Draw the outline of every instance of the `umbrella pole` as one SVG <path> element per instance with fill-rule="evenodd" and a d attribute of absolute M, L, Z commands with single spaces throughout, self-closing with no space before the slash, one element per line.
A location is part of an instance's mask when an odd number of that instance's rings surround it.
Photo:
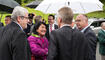
<path fill-rule="evenodd" d="M 85 10 L 81 2 L 80 3 L 80 4 L 83 9 L 83 10 L 85 14 Z"/>
<path fill-rule="evenodd" d="M 45 12 L 47 12 L 48 8 L 52 5 L 50 3 Z"/>

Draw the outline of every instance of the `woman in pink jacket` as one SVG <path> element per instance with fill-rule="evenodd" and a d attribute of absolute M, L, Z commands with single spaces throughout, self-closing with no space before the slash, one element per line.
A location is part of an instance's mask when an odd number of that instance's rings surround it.
<path fill-rule="evenodd" d="M 31 49 L 32 54 L 35 58 L 35 60 L 46 60 L 48 52 L 48 41 L 46 37 L 45 38 L 46 28 L 46 24 L 44 22 L 40 22 L 34 25 L 34 26 L 32 35 L 28 37 L 28 41 Z"/>

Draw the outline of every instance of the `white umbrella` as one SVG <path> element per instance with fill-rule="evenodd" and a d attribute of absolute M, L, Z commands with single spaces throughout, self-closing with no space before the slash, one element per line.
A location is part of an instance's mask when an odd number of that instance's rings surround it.
<path fill-rule="evenodd" d="M 45 13 L 57 13 L 59 9 L 65 6 L 70 7 L 73 11 L 75 13 L 87 13 L 100 10 L 103 10 L 103 4 L 98 0 L 89 0 L 91 1 L 87 0 L 89 1 L 85 0 L 53 0 L 47 1 L 49 0 L 44 0 L 44 2 L 43 0 L 41 4 L 38 5 L 40 6 L 37 6 L 35 10 L 39 10 Z"/>

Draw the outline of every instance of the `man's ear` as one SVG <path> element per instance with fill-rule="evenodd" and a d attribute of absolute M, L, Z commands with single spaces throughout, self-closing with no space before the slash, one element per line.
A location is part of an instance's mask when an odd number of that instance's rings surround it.
<path fill-rule="evenodd" d="M 62 23 L 62 19 L 60 18 L 59 17 L 59 22 Z"/>
<path fill-rule="evenodd" d="M 17 22 L 20 22 L 21 18 L 21 17 L 18 16 L 17 18 Z"/>
<path fill-rule="evenodd" d="M 62 19 L 58 17 L 58 27 L 60 28 L 62 21 Z"/>

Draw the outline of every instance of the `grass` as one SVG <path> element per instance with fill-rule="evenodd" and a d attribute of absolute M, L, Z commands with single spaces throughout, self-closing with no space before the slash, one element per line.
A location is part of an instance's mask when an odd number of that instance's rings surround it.
<path fill-rule="evenodd" d="M 89 13 L 86 15 L 89 17 L 94 17 L 101 18 L 105 18 L 105 11 L 99 11 L 95 12 Z"/>

